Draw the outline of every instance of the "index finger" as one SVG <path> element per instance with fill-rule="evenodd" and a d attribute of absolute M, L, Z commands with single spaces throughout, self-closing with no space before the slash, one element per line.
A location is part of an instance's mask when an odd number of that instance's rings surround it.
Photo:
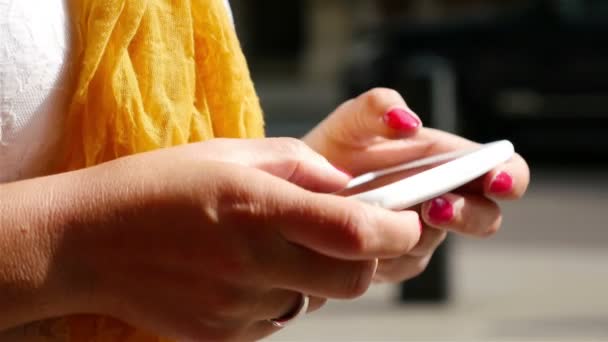
<path fill-rule="evenodd" d="M 286 240 L 331 257 L 348 260 L 367 260 L 379 258 L 391 258 L 403 255 L 416 246 L 420 238 L 421 232 L 421 225 L 419 215 L 413 211 L 395 212 L 372 206 L 339 196 L 308 193 L 302 198 L 285 201 L 279 231 Z"/>

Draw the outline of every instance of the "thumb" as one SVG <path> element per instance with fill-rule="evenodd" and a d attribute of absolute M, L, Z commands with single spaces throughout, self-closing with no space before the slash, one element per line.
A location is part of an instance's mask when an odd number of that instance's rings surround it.
<path fill-rule="evenodd" d="M 399 139 L 415 135 L 422 126 L 421 120 L 408 106 L 401 95 L 397 91 L 383 88 L 378 88 L 369 91 L 352 100 L 346 102 L 339 107 L 315 130 L 324 135 L 347 146 L 360 147 L 365 147 L 379 137 L 390 139 Z"/>

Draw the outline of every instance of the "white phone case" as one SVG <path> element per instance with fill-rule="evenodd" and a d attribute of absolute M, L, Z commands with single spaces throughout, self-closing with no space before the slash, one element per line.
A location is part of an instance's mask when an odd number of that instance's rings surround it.
<path fill-rule="evenodd" d="M 439 166 L 387 185 L 365 192 L 350 196 L 352 198 L 370 204 L 393 210 L 403 210 L 446 193 L 462 186 L 480 177 L 511 158 L 515 154 L 513 144 L 506 140 L 486 144 L 474 149 L 438 155 L 390 168 L 365 174 L 354 179 L 349 183 L 348 188 L 356 187 L 387 175 L 445 161 L 449 161 Z"/>

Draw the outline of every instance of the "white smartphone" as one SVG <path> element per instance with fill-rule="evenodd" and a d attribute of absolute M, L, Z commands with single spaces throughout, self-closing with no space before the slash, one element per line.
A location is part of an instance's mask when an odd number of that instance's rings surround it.
<path fill-rule="evenodd" d="M 515 153 L 513 144 L 506 140 L 486 144 L 469 150 L 437 155 L 390 168 L 368 173 L 351 180 L 344 194 L 349 197 L 370 204 L 393 210 L 403 210 L 414 206 L 456 189 L 480 177 L 511 158 Z"/>

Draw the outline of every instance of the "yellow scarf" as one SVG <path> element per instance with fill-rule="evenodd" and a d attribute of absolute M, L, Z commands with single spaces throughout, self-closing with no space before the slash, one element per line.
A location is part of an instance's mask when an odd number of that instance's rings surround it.
<path fill-rule="evenodd" d="M 216 137 L 251 138 L 264 136 L 263 121 L 258 99 L 251 81 L 247 65 L 223 0 L 69 0 L 77 44 L 78 76 L 77 85 L 67 120 L 66 154 L 60 169 L 71 170 L 86 167 L 127 155 L 185 143 L 200 141 Z"/>
<path fill-rule="evenodd" d="M 66 122 L 65 151 L 59 170 L 63 171 L 83 168 L 124 156 L 161 148 L 219 137 L 244 138 L 262 137 L 264 133 L 262 113 L 237 37 L 223 0 L 70 0 L 69 4 L 76 40 L 76 56 L 78 76 L 75 92 Z M 112 341 L 127 342 L 157 342 L 166 340 L 142 332 L 112 319 L 92 316 L 75 316 L 56 321 L 54 331 L 63 331 L 68 342 Z"/>

